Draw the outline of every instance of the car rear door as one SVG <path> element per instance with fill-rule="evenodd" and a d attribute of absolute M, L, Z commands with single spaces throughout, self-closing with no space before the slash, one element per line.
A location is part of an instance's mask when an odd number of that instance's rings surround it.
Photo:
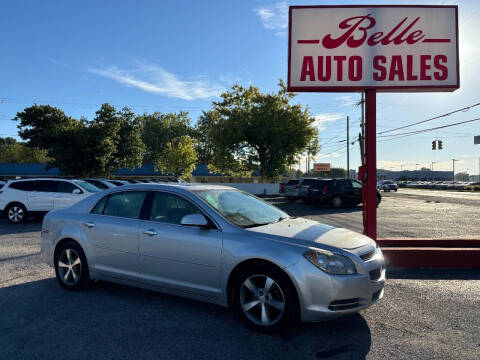
<path fill-rule="evenodd" d="M 354 204 L 358 204 L 362 202 L 362 184 L 358 181 L 354 180 L 350 180 L 352 184 L 353 190 L 353 196 Z"/>
<path fill-rule="evenodd" d="M 93 247 L 95 261 L 92 265 L 95 270 L 102 274 L 117 278 L 138 280 L 139 276 L 138 253 L 138 232 L 140 224 L 140 215 L 147 192 L 145 191 L 125 191 L 110 194 L 106 196 L 96 204 L 83 225 L 85 226 L 84 231 Z"/>
<path fill-rule="evenodd" d="M 222 250 L 222 232 L 215 227 L 207 228 L 180 225 L 180 221 L 183 216 L 195 213 L 205 214 L 189 200 L 179 195 L 167 192 L 156 191 L 151 194 L 151 207 L 147 219 L 141 222 L 139 234 L 139 247 L 140 269 L 143 278 L 150 283 L 182 291 L 192 292 L 211 297 L 217 296 L 220 290 L 219 279 Z"/>
<path fill-rule="evenodd" d="M 57 190 L 57 182 L 53 180 L 33 180 L 32 190 L 28 192 L 29 211 L 35 211 L 46 212 L 52 210 L 54 205 L 54 195 Z"/>

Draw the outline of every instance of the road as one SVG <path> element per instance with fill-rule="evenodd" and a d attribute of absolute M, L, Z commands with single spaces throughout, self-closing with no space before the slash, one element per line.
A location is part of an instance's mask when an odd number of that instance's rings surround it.
<path fill-rule="evenodd" d="M 4 218 L 0 220 L 0 359 L 207 359 L 462 359 L 478 360 L 480 351 L 480 270 L 433 271 L 427 270 L 389 272 L 384 298 L 378 304 L 354 316 L 319 324 L 303 324 L 283 334 L 273 335 L 258 334 L 244 327 L 228 309 L 172 296 L 98 281 L 86 292 L 72 293 L 62 290 L 54 277 L 54 271 L 42 262 L 40 256 L 40 223 L 32 221 L 22 225 L 9 225 Z"/>
<path fill-rule="evenodd" d="M 469 193 L 445 191 L 407 189 L 401 188 L 396 192 L 382 192 L 382 201 L 377 211 L 378 237 L 383 238 L 402 237 L 425 238 L 480 238 L 480 193 Z M 363 230 L 361 206 L 353 207 L 346 207 L 338 210 L 330 207 L 318 208 L 298 202 L 291 205 L 284 197 L 267 199 L 273 204 L 292 214 L 305 217 L 339 227 L 345 227 L 359 232 Z"/>

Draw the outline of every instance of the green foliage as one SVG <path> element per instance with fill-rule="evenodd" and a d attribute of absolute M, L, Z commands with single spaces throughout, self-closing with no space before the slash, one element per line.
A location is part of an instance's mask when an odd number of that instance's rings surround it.
<path fill-rule="evenodd" d="M 0 163 L 46 163 L 48 159 L 47 156 L 47 151 L 36 148 L 30 147 L 23 143 L 17 142 L 14 138 L 9 137 L 5 138 L 0 138 Z"/>
<path fill-rule="evenodd" d="M 262 94 L 257 87 L 252 86 L 245 88 L 237 85 L 233 86 L 231 91 L 223 93 L 221 102 L 214 102 L 212 110 L 202 115 L 197 130 L 202 132 L 207 140 L 201 145 L 209 149 L 206 157 L 210 159 L 209 166 L 212 170 L 233 175 L 246 176 L 260 167 L 262 177 L 272 178 L 282 174 L 289 166 L 295 162 L 295 156 L 306 150 L 307 146 L 311 145 L 311 153 L 315 151 L 318 144 L 311 140 L 317 137 L 317 132 L 313 125 L 314 119 L 310 114 L 308 108 L 303 108 L 299 104 L 291 105 L 290 101 L 295 95 L 287 92 L 284 83 L 280 81 L 280 89 L 277 93 L 269 94 Z"/>
<path fill-rule="evenodd" d="M 140 122 L 143 130 L 141 137 L 146 148 L 145 150 L 144 163 L 158 163 L 161 159 L 165 150 L 167 143 L 177 138 L 184 136 L 189 136 L 193 135 L 193 131 L 190 125 L 190 119 L 188 113 L 181 111 L 182 112 L 164 114 L 157 112 L 150 114 L 144 114 L 140 116 L 138 121 Z"/>
<path fill-rule="evenodd" d="M 27 141 L 29 146 L 37 146 L 46 151 L 50 159 L 48 163 L 49 167 L 58 167 L 63 174 L 81 177 L 109 175 L 119 167 L 128 167 L 132 168 L 136 165 L 141 166 L 144 146 L 141 140 L 141 123 L 127 107 L 118 112 L 110 104 L 103 104 L 97 112 L 94 120 L 89 122 L 84 119 L 78 120 L 67 117 L 61 110 L 45 105 L 34 105 L 17 114 L 15 120 L 20 121 L 18 127 L 20 136 Z"/>
<path fill-rule="evenodd" d="M 195 165 L 197 161 L 197 155 L 195 149 L 194 143 L 191 137 L 186 135 L 174 139 L 168 142 L 167 143 L 163 152 L 159 160 L 154 163 L 155 167 L 163 172 L 172 174 L 176 177 L 181 176 L 186 179 L 190 178 L 192 173 L 195 168 Z"/>

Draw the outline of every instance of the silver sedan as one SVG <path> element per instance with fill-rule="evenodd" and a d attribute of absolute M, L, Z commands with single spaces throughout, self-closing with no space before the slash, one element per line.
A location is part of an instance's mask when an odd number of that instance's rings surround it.
<path fill-rule="evenodd" d="M 249 194 L 229 187 L 197 184 L 139 184 L 110 189 L 91 196 L 68 208 L 49 212 L 44 219 L 42 227 L 42 253 L 45 261 L 55 269 L 59 284 L 66 290 L 83 290 L 93 280 L 103 280 L 140 287 L 232 307 L 247 325 L 259 331 L 272 332 L 286 328 L 298 321 L 319 321 L 365 309 L 379 300 L 383 295 L 385 272 L 383 255 L 373 240 L 360 234 L 302 218 L 292 217 L 275 207 Z"/>

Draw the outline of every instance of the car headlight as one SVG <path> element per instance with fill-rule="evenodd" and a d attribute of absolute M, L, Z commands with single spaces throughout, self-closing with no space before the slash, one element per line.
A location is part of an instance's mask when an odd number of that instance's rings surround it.
<path fill-rule="evenodd" d="M 326 252 L 311 250 L 304 253 L 304 257 L 321 270 L 326 272 L 330 274 L 341 275 L 347 275 L 356 273 L 356 269 L 354 264 L 349 258 L 342 255 Z"/>

